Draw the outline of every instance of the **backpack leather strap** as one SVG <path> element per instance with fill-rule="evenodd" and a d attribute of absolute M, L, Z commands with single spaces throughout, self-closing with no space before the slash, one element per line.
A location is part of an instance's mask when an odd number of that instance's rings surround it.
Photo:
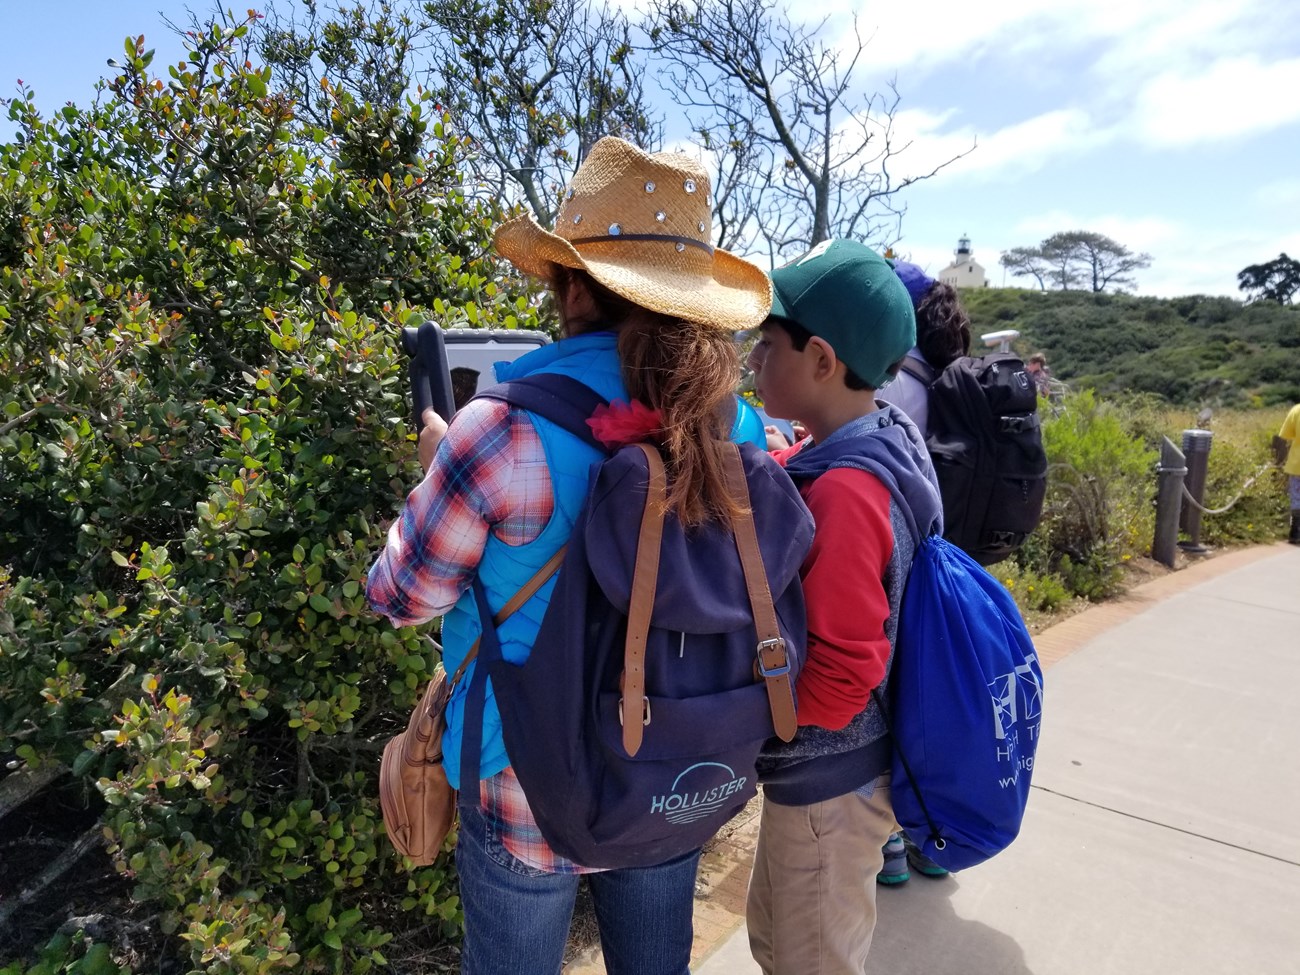
<path fill-rule="evenodd" d="M 620 703 L 620 716 L 623 728 L 623 744 L 628 756 L 635 756 L 643 741 L 643 726 L 649 723 L 651 717 L 645 695 L 645 667 L 646 645 L 657 585 L 666 501 L 666 475 L 663 461 L 657 449 L 643 443 L 637 443 L 646 456 L 649 473 L 646 502 L 642 517 L 633 576 L 625 648 L 622 696 Z"/>
<path fill-rule="evenodd" d="M 785 642 L 781 635 L 754 525 L 750 495 L 739 449 L 733 445 L 724 454 L 725 473 L 733 498 L 743 506 L 744 514 L 736 519 L 734 534 L 745 577 L 758 640 L 756 651 L 758 670 L 765 681 L 775 732 L 784 741 L 790 741 L 798 730 L 789 662 Z"/>
<path fill-rule="evenodd" d="M 524 585 L 502 608 L 493 618 L 493 624 L 499 626 L 531 598 L 552 575 L 558 570 L 564 558 L 568 546 L 562 546 Z M 477 656 L 481 639 L 476 640 L 450 680 L 449 688 L 453 689 L 463 677 L 465 671 Z"/>

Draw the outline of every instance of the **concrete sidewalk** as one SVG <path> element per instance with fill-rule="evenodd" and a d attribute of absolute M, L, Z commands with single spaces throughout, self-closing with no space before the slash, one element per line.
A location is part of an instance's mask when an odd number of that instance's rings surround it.
<path fill-rule="evenodd" d="M 1034 794 L 1020 838 L 1009 850 L 976 869 L 937 882 L 915 875 L 905 887 L 879 891 L 880 914 L 869 971 L 900 975 L 1300 975 L 1300 588 L 1300 549 L 1279 546 L 1234 559 L 1233 555 L 1158 581 L 1153 592 L 1119 607 L 1108 628 L 1089 634 L 1087 620 L 1074 625 L 1072 647 L 1039 642 L 1045 660 L 1056 661 L 1047 674 L 1043 737 L 1034 771 Z M 695 969 L 698 975 L 749 975 L 755 971 L 742 924 Z"/>

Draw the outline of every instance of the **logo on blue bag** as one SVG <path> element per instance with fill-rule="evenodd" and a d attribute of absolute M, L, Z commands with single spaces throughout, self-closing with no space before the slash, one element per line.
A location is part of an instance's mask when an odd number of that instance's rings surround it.
<path fill-rule="evenodd" d="M 1024 664 L 1018 666 L 1010 673 L 1000 676 L 988 684 L 991 694 L 998 761 L 1008 764 L 1011 777 L 998 780 L 1004 788 L 1017 785 L 1020 770 L 1032 771 L 1037 740 L 1040 730 L 1042 707 L 1042 682 L 1034 667 L 1036 656 L 1029 655 Z M 1028 737 L 1028 754 L 1017 759 L 1022 731 Z"/>
<path fill-rule="evenodd" d="M 667 792 L 652 797 L 650 811 L 652 815 L 661 814 L 673 825 L 684 825 L 710 816 L 725 804 L 728 799 L 743 789 L 747 781 L 746 776 L 738 776 L 730 766 L 716 762 L 702 762 L 690 766 L 678 775 Z"/>

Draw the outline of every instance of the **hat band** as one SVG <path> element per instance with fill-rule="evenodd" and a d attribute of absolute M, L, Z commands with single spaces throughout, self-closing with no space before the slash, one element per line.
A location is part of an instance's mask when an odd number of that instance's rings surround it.
<path fill-rule="evenodd" d="M 619 234 L 569 239 L 568 243 L 572 245 L 621 241 L 660 241 L 678 243 L 695 247 L 703 250 L 711 256 L 715 254 L 715 247 L 693 238 L 669 235 L 645 234 Z"/>

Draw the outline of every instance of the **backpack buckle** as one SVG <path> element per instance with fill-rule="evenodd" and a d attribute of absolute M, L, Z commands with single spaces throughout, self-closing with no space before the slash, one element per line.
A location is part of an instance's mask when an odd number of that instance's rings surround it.
<path fill-rule="evenodd" d="M 648 726 L 651 722 L 651 707 L 649 698 L 643 698 L 643 726 Z M 621 727 L 624 723 L 624 699 L 620 697 L 618 709 L 618 716 Z"/>
<path fill-rule="evenodd" d="M 1002 433 L 1018 434 L 1034 430 L 1040 426 L 1040 420 L 1036 412 L 1022 416 L 1005 416 L 1000 418 L 999 425 Z"/>
<path fill-rule="evenodd" d="M 781 636 L 760 641 L 757 645 L 756 652 L 758 673 L 764 678 L 780 677 L 789 673 L 791 668 L 786 650 L 786 642 Z M 770 667 L 766 665 L 764 657 L 768 651 L 778 651 L 780 663 Z"/>

